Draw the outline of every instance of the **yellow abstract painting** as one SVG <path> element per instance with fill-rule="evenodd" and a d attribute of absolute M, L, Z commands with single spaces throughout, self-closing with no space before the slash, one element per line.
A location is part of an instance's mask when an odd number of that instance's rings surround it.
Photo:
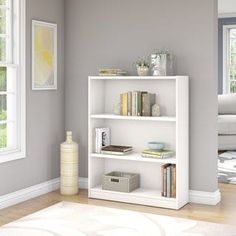
<path fill-rule="evenodd" d="M 36 21 L 33 21 L 32 26 L 32 55 L 32 59 L 33 63 L 32 67 L 33 77 L 33 81 L 32 88 L 37 90 L 46 89 L 57 89 L 57 75 L 56 71 L 57 69 L 56 36 L 56 25 L 48 23 Z"/>

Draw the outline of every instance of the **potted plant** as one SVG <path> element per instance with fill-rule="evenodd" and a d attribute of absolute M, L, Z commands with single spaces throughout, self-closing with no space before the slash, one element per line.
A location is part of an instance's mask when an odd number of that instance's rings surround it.
<path fill-rule="evenodd" d="M 143 59 L 139 60 L 135 63 L 135 65 L 137 70 L 137 74 L 140 76 L 147 76 L 149 73 L 149 63 Z"/>

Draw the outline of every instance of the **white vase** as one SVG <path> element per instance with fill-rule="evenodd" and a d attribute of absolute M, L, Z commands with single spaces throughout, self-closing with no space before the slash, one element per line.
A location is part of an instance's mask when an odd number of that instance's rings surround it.
<path fill-rule="evenodd" d="M 67 137 L 65 142 L 61 144 L 60 148 L 61 154 L 61 167 L 60 172 L 61 174 L 60 191 L 62 195 L 74 195 L 78 193 L 79 188 L 78 184 L 78 180 L 79 172 L 78 174 L 79 165 L 78 144 L 72 141 L 72 133 L 71 131 L 67 131 Z"/>
<path fill-rule="evenodd" d="M 138 66 L 137 68 L 137 72 L 138 76 L 148 76 L 149 72 L 149 68 L 147 67 L 142 66 Z"/>
<path fill-rule="evenodd" d="M 153 76 L 169 76 L 173 75 L 173 57 L 171 54 L 165 53 L 156 53 L 151 55 L 151 72 Z"/>

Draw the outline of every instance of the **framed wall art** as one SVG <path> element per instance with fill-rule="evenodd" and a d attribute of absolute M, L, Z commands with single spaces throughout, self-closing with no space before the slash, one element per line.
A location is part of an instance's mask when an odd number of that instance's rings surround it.
<path fill-rule="evenodd" d="M 39 21 L 33 20 L 32 23 L 32 90 L 57 90 L 57 25 L 55 24 Z"/>

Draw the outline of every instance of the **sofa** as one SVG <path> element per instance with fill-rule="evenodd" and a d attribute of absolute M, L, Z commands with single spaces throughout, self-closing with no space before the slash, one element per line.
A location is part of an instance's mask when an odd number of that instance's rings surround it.
<path fill-rule="evenodd" d="M 236 94 L 226 94 L 224 95 L 218 95 L 218 150 L 236 150 Z"/>

